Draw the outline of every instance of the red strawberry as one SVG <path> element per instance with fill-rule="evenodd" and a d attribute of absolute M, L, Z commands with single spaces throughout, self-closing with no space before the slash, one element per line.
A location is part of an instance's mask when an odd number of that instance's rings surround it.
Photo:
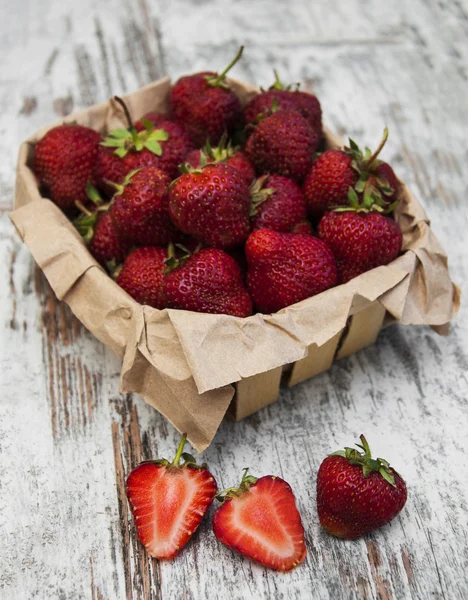
<path fill-rule="evenodd" d="M 352 139 L 349 146 L 342 150 L 326 150 L 314 163 L 304 182 L 303 190 L 307 201 L 310 217 L 319 218 L 327 211 L 345 203 L 348 196 L 349 187 L 353 188 L 358 195 L 372 196 L 375 202 L 384 208 L 396 200 L 399 192 L 399 183 L 390 165 L 379 160 L 378 156 L 385 144 L 388 137 L 388 129 L 385 129 L 383 138 L 374 154 L 367 148 L 364 154 Z"/>
<path fill-rule="evenodd" d="M 347 198 L 349 188 L 354 187 L 358 180 L 358 173 L 352 168 L 352 157 L 348 154 L 340 150 L 327 150 L 316 159 L 304 182 L 303 189 L 305 197 L 307 201 L 309 214 L 313 219 L 321 216 L 328 210 L 345 202 Z"/>
<path fill-rule="evenodd" d="M 229 87 L 225 80 L 225 75 L 241 56 L 244 47 L 241 47 L 235 58 L 221 74 L 210 72 L 203 72 L 183 77 L 176 82 L 170 93 L 169 101 L 172 116 L 185 127 L 195 145 L 201 147 L 208 139 L 213 145 L 219 141 L 224 132 L 231 134 L 236 126 L 242 122 L 242 110 L 239 99 Z"/>
<path fill-rule="evenodd" d="M 297 90 L 291 90 L 291 86 L 284 86 L 280 80 L 276 71 L 274 71 L 275 77 L 275 82 L 267 91 L 263 91 L 249 101 L 244 108 L 244 118 L 246 124 L 254 124 L 277 110 L 296 110 L 302 114 L 316 131 L 321 134 L 322 126 L 322 113 L 320 103 L 315 95 Z"/>
<path fill-rule="evenodd" d="M 257 126 L 247 142 L 247 153 L 258 173 L 271 173 L 286 176 L 298 182 L 302 181 L 309 170 L 320 141 L 319 135 L 302 115 L 297 112 L 278 111 L 261 121 Z"/>
<path fill-rule="evenodd" d="M 88 249 L 95 259 L 104 267 L 109 268 L 109 263 L 123 262 L 130 251 L 131 244 L 120 235 L 115 228 L 110 213 L 108 212 L 109 204 L 105 204 L 98 192 L 91 184 L 88 184 L 86 189 L 88 197 L 94 205 L 92 211 L 77 200 L 76 204 L 83 213 L 73 221 L 73 223 L 81 235 L 88 246 Z"/>
<path fill-rule="evenodd" d="M 172 464 L 164 459 L 142 463 L 131 471 L 126 483 L 126 491 L 135 521 L 139 539 L 151 556 L 160 559 L 173 559 L 187 543 L 199 525 L 214 499 L 217 489 L 216 481 L 205 465 L 198 466 L 193 456 L 182 453 L 186 438 L 184 433 Z M 184 464 L 180 465 L 180 457 L 184 458 Z"/>
<path fill-rule="evenodd" d="M 147 128 L 147 124 L 143 123 L 146 121 L 153 125 L 154 128 L 158 128 L 161 124 L 169 120 L 168 116 L 158 112 L 153 111 L 144 114 L 139 120 L 134 123 L 134 127 L 139 131 L 143 131 Z"/>
<path fill-rule="evenodd" d="M 258 479 L 247 474 L 248 469 L 245 469 L 239 488 L 229 488 L 222 498 L 222 504 L 215 513 L 212 521 L 214 534 L 225 545 L 246 557 L 267 567 L 281 571 L 290 571 L 305 560 L 306 552 L 304 530 L 291 487 L 287 482 L 277 476 L 265 476 Z"/>
<path fill-rule="evenodd" d="M 252 230 L 266 228 L 281 232 L 289 232 L 300 222 L 306 220 L 307 212 L 305 199 L 300 187 L 291 179 L 277 175 L 267 175 L 259 178 L 251 187 L 251 224 Z"/>
<path fill-rule="evenodd" d="M 139 131 L 133 126 L 126 106 L 120 98 L 114 98 L 123 106 L 129 123 L 129 129 L 114 129 L 100 146 L 96 162 L 95 175 L 98 187 L 104 192 L 109 193 L 109 182 L 120 184 L 129 172 L 143 167 L 152 166 L 160 169 L 167 173 L 171 179 L 178 175 L 178 165 L 184 160 L 185 156 L 193 147 L 189 137 L 182 127 L 178 124 L 166 119 L 159 122 L 156 129 L 150 121 L 145 121 L 145 128 Z"/>
<path fill-rule="evenodd" d="M 299 222 L 292 228 L 291 233 L 298 233 L 303 234 L 314 235 L 313 229 L 309 221 L 308 220 L 304 220 Z"/>
<path fill-rule="evenodd" d="M 164 291 L 164 272 L 166 268 L 165 261 L 168 257 L 168 253 L 165 248 L 151 247 L 147 246 L 138 248 L 132 251 L 126 259 L 117 277 L 117 284 L 125 290 L 134 300 L 143 305 L 152 306 L 153 308 L 162 309 L 166 307 L 166 303 Z"/>
<path fill-rule="evenodd" d="M 322 462 L 317 475 L 317 505 L 320 522 L 323 528 L 332 535 L 346 539 L 356 539 L 388 523 L 399 514 L 406 502 L 407 496 L 406 484 L 399 474 L 383 458 L 372 459 L 370 449 L 365 437 L 360 435 L 361 444 L 357 444 L 365 453 L 349 448 L 333 453 Z"/>
<path fill-rule="evenodd" d="M 371 204 L 368 209 L 358 203 L 357 195 L 355 195 L 354 206 L 345 207 L 325 214 L 319 224 L 319 236 L 331 247 L 336 259 L 339 283 L 345 283 L 354 277 L 381 265 L 387 265 L 397 257 L 402 247 L 402 234 L 398 224 L 391 218 L 377 212 L 368 212 L 374 210 Z"/>
<path fill-rule="evenodd" d="M 208 162 L 224 162 L 236 170 L 241 176 L 248 186 L 250 185 L 255 177 L 255 171 L 253 165 L 244 152 L 240 151 L 238 147 L 233 147 L 230 142 L 226 142 L 226 136 L 223 136 L 220 141 L 217 147 L 212 147 L 208 142 L 203 149 L 193 150 L 186 155 L 184 161 L 195 168 L 199 168 Z"/>
<path fill-rule="evenodd" d="M 249 188 L 233 168 L 223 163 L 216 163 L 207 165 L 201 169 L 184 168 L 185 172 L 171 184 L 169 195 L 169 214 L 175 225 L 182 231 L 193 236 L 205 245 L 226 249 L 241 244 L 247 238 L 249 230 L 249 209 L 250 203 Z"/>
<path fill-rule="evenodd" d="M 224 314 L 240 317 L 248 317 L 252 312 L 252 303 L 249 295 L 244 286 L 239 265 L 234 259 L 222 250 L 211 248 L 202 249 L 190 256 L 177 260 L 172 257 L 167 260 L 168 272 L 165 279 L 165 291 L 169 308 L 175 308 L 197 312 Z"/>
<path fill-rule="evenodd" d="M 247 286 L 258 311 L 265 313 L 274 313 L 285 307 L 322 292 L 335 285 L 337 279 L 335 261 L 331 250 L 326 244 L 317 238 L 306 234 L 280 233 L 267 229 L 259 229 L 250 235 L 246 244 L 246 255 L 248 263 Z"/>
<path fill-rule="evenodd" d="M 155 167 L 147 167 L 128 174 L 123 184 L 116 187 L 117 191 L 114 198 L 111 210 L 112 219 L 116 229 L 123 237 L 135 244 L 143 246 L 166 246 L 172 239 L 175 233 L 175 228 L 170 219 L 167 211 L 168 205 L 168 192 L 170 180 L 166 173 Z"/>
<path fill-rule="evenodd" d="M 36 143 L 34 158 L 34 170 L 40 182 L 49 194 L 51 199 L 61 208 L 65 210 L 74 207 L 76 201 L 86 202 L 86 185 L 94 181 L 93 171 L 97 155 L 100 138 L 98 133 L 87 127 L 70 124 L 64 124 L 50 130 Z"/>

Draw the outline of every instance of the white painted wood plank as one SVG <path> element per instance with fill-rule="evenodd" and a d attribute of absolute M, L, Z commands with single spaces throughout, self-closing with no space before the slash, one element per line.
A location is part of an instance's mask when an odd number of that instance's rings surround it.
<path fill-rule="evenodd" d="M 463 284 L 467 277 L 466 229 L 468 224 L 465 127 L 468 117 L 466 94 L 468 2 L 360 2 L 354 0 L 235 3 L 228 1 L 198 2 L 191 0 L 128 3 L 118 0 L 72 2 L 68 0 L 15 1 L 0 7 L 2 65 L 0 75 L 0 207 L 4 211 L 0 222 L 2 343 L 0 349 L 2 396 L 0 404 L 0 478 L 1 598 L 197 598 L 465 598 L 468 587 L 468 484 L 466 480 L 468 329 L 464 305 L 449 338 L 439 338 L 427 328 L 390 328 L 382 333 L 376 345 L 334 365 L 330 371 L 281 394 L 281 400 L 241 423 L 225 422 L 205 457 L 222 487 L 235 484 L 244 465 L 259 475 L 276 472 L 291 482 L 303 514 L 309 552 L 306 564 L 287 576 L 269 572 L 231 553 L 215 541 L 208 519 L 177 561 L 162 563 L 148 559 L 137 542 L 122 493 L 123 476 L 142 458 L 171 455 L 178 439 L 173 429 L 138 397 L 124 398 L 117 393 L 119 362 L 75 321 L 66 307 L 57 303 L 24 247 L 17 241 L 5 213 L 12 204 L 16 147 L 21 139 L 64 114 L 137 87 L 168 72 L 171 76 L 226 64 L 240 42 L 247 48 L 235 76 L 268 85 L 275 65 L 286 79 L 311 84 L 321 98 L 326 124 L 367 144 L 375 144 L 386 122 L 391 130 L 386 156 L 429 211 L 434 230 L 449 253 L 454 279 Z M 409 504 L 392 525 L 356 543 L 341 542 L 321 533 L 315 508 L 315 472 L 326 453 L 354 440 L 364 431 L 379 453 L 390 458 L 408 480 Z"/>

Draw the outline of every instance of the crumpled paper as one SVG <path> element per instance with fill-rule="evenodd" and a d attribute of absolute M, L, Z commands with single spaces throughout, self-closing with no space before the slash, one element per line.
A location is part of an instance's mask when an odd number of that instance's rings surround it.
<path fill-rule="evenodd" d="M 305 357 L 309 344 L 322 345 L 344 328 L 349 316 L 377 300 L 385 307 L 391 318 L 405 324 L 428 324 L 441 333 L 447 333 L 449 322 L 459 307 L 459 290 L 450 280 L 446 256 L 430 228 L 427 215 L 407 187 L 403 186 L 402 198 L 396 217 L 403 231 L 405 252 L 389 265 L 372 270 L 342 285 L 270 315 L 257 314 L 244 319 L 223 315 L 202 314 L 176 310 L 158 310 L 138 304 L 113 281 L 92 257 L 74 227 L 57 206 L 41 195 L 31 166 L 34 144 L 53 125 L 38 132 L 21 145 L 18 159 L 15 204 L 16 210 L 9 216 L 59 299 L 67 303 L 80 321 L 101 341 L 112 349 L 122 360 L 121 392 L 138 392 L 180 431 L 186 431 L 191 444 L 200 451 L 210 444 L 234 395 L 234 382 L 294 362 Z M 135 120 L 150 110 L 166 111 L 170 80 L 166 77 L 124 98 Z M 69 116 L 65 121 L 74 121 L 102 132 L 125 124 L 122 108 L 111 100 Z M 253 86 L 230 81 L 243 103 L 258 91 Z M 326 129 L 327 147 L 340 147 L 342 141 Z"/>

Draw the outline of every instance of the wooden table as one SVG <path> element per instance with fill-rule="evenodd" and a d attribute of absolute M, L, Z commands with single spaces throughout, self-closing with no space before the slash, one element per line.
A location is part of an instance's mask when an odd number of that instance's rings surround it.
<path fill-rule="evenodd" d="M 468 329 L 463 306 L 449 338 L 441 338 L 426 327 L 392 327 L 382 332 L 376 345 L 336 364 L 330 371 L 281 394 L 280 401 L 238 424 L 225 421 L 205 457 L 222 487 L 235 484 L 246 465 L 257 475 L 274 473 L 286 478 L 294 488 L 305 526 L 308 554 L 305 564 L 290 574 L 269 572 L 233 554 L 215 540 L 208 518 L 178 559 L 164 563 L 149 559 L 137 541 L 124 495 L 124 477 L 141 458 L 173 455 L 179 435 L 165 420 L 138 397 L 118 394 L 120 363 L 80 325 L 65 305 L 58 303 L 27 250 L 16 237 L 7 216 L 13 201 L 16 150 L 19 142 L 40 127 L 75 110 L 134 89 L 167 73 L 175 77 L 187 72 L 224 66 L 241 42 L 247 47 L 234 76 L 268 86 L 275 66 L 284 79 L 314 87 L 322 102 L 325 123 L 341 134 L 375 146 L 386 123 L 391 133 L 385 155 L 427 208 L 438 236 L 449 254 L 453 279 L 462 285 L 468 276 L 466 159 L 468 2 L 464 1 L 364 2 L 357 0 L 268 2 L 198 1 L 50 0 L 16 0 L 1 8 L 0 126 L 1 288 L 2 314 L 0 432 L 1 553 L 0 598 L 127 599 L 306 598 L 338 600 L 352 598 L 445 598 L 468 598 L 468 485 L 466 459 L 468 420 Z M 391 459 L 408 481 L 409 497 L 404 511 L 391 525 L 357 542 L 344 542 L 323 534 L 315 510 L 315 474 L 326 453 L 353 443 L 363 431 L 379 454 Z"/>

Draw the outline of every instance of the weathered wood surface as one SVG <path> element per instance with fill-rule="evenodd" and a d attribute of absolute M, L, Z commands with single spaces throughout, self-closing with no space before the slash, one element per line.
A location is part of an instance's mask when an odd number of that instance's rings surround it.
<path fill-rule="evenodd" d="M 124 475 L 142 458 L 172 455 L 179 435 L 140 398 L 118 395 L 119 362 L 77 322 L 64 305 L 59 304 L 25 248 L 18 241 L 6 215 L 12 205 L 17 144 L 34 130 L 74 110 L 134 89 L 166 73 L 175 77 L 186 72 L 225 65 L 241 41 L 247 49 L 235 76 L 268 85 L 274 65 L 286 79 L 312 85 L 322 101 L 326 124 L 338 132 L 374 145 L 386 122 L 392 131 L 385 155 L 427 208 L 437 235 L 448 251 L 454 279 L 463 285 L 467 275 L 467 214 L 466 163 L 468 2 L 464 1 L 362 2 L 355 0 L 269 2 L 108 0 L 102 2 L 61 0 L 5 1 L 0 7 L 0 104 L 1 310 L 0 495 L 0 597 L 6 599 L 48 598 L 131 599 L 299 598 L 460 599 L 468 597 L 468 488 L 465 451 L 468 440 L 468 327 L 463 306 L 449 338 L 441 338 L 427 328 L 390 328 L 381 334 L 376 345 L 335 364 L 331 370 L 299 386 L 283 390 L 280 401 L 240 423 L 225 422 L 205 456 L 221 486 L 234 485 L 245 465 L 258 475 L 273 473 L 286 477 L 296 493 L 307 534 L 308 556 L 305 564 L 286 576 L 262 569 L 219 546 L 207 520 L 178 559 L 168 564 L 148 559 L 136 539 L 123 492 Z M 364 431 L 380 455 L 390 457 L 408 480 L 408 505 L 392 524 L 365 539 L 349 544 L 322 534 L 315 509 L 315 473 L 325 453 L 352 442 Z"/>

